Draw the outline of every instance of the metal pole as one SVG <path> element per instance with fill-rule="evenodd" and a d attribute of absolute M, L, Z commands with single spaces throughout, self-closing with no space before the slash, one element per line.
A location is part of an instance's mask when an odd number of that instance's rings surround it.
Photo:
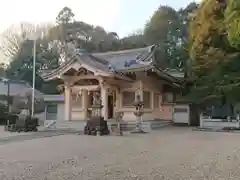
<path fill-rule="evenodd" d="M 36 64 L 36 24 L 35 26 L 34 37 L 33 52 L 33 67 L 32 82 L 32 97 L 31 116 L 35 115 L 34 114 L 34 110 L 35 106 L 34 108 L 35 96 L 35 80 L 36 74 L 35 70 L 36 72 L 36 66 L 35 68 Z"/>
<path fill-rule="evenodd" d="M 8 112 L 10 112 L 10 83 L 8 79 L 7 84 L 7 104 Z"/>

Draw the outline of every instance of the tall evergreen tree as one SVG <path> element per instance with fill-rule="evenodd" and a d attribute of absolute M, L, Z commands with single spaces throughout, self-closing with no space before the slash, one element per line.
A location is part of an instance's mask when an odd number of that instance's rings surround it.
<path fill-rule="evenodd" d="M 228 37 L 230 44 L 234 47 L 238 49 L 240 49 L 240 1 L 234 0 L 228 0 L 227 7 L 227 8 L 225 12 L 225 21 L 227 24 L 227 29 Z"/>
<path fill-rule="evenodd" d="M 223 98 L 232 103 L 236 101 L 240 98 L 237 92 L 240 87 L 240 79 L 238 78 L 240 75 L 240 64 L 236 61 L 239 57 L 235 54 L 236 50 L 230 46 L 227 35 L 227 26 L 224 22 L 225 12 L 226 8 L 226 4 L 222 1 L 210 0 L 204 0 L 201 4 L 199 9 L 193 21 L 190 26 L 190 55 L 193 61 L 193 70 L 195 77 L 195 84 L 192 90 L 190 95 L 196 100 L 201 103 L 206 102 L 210 102 L 219 101 L 223 99 Z"/>

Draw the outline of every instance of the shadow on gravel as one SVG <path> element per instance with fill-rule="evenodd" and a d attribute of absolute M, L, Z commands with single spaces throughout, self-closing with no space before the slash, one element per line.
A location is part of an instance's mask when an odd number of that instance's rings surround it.
<path fill-rule="evenodd" d="M 219 129 L 211 128 L 193 128 L 192 131 L 197 131 L 212 132 L 221 132 L 236 133 L 240 133 L 240 130 L 228 129 L 221 129 L 217 128 Z"/>

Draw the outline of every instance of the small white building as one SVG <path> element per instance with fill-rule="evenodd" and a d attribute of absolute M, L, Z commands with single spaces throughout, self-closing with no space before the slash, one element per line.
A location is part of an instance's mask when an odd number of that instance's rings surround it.
<path fill-rule="evenodd" d="M 45 111 L 42 113 L 34 115 L 39 118 L 40 125 L 44 125 L 46 127 L 50 127 L 48 126 L 54 127 L 57 123 L 58 120 L 59 122 L 64 119 L 64 95 L 43 95 L 45 104 Z"/>
<path fill-rule="evenodd" d="M 173 114 L 173 122 L 176 124 L 181 124 L 190 125 L 190 108 L 189 104 L 179 103 L 174 105 Z"/>
<path fill-rule="evenodd" d="M 44 98 L 45 104 L 45 110 L 43 113 L 35 114 L 35 116 L 39 118 L 40 122 L 40 125 L 44 125 L 47 126 L 52 123 L 56 122 L 57 118 L 59 120 L 63 119 L 64 115 L 64 95 L 47 95 L 37 90 L 35 90 L 35 95 L 37 96 L 41 96 Z M 11 97 L 16 96 L 20 94 L 24 94 L 32 90 L 32 88 L 26 81 L 16 80 L 12 80 L 4 78 L 0 78 L 0 96 L 5 97 L 3 96 L 7 97 L 9 95 Z M 7 102 L 4 97 L 3 100 L 0 99 L 0 103 L 7 105 Z"/>
<path fill-rule="evenodd" d="M 175 104 L 174 103 L 173 114 L 173 123 L 177 125 L 197 126 L 201 125 L 200 124 L 200 118 L 199 109 L 197 105 L 193 103 L 189 102 L 188 102 L 185 100 L 177 100 Z"/>

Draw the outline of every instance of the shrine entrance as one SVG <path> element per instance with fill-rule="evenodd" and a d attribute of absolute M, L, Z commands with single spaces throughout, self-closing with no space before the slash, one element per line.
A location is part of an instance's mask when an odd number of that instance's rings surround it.
<path fill-rule="evenodd" d="M 117 82 L 114 78 L 110 77 L 101 76 L 97 76 L 91 71 L 87 69 L 80 66 L 79 68 L 75 69 L 72 68 L 62 75 L 62 77 L 65 81 L 64 89 L 65 91 L 65 119 L 70 120 L 74 117 L 74 119 L 84 119 L 84 120 L 88 119 L 89 111 L 91 111 L 94 99 L 93 97 L 94 93 L 99 93 L 102 105 L 101 114 L 104 120 L 113 119 L 115 115 L 115 111 L 117 107 L 115 107 L 119 102 L 119 100 L 117 104 L 117 96 L 119 99 L 119 90 L 116 90 L 118 86 Z M 80 100 L 79 106 L 72 111 L 72 101 L 71 97 L 73 92 L 81 97 Z"/>
<path fill-rule="evenodd" d="M 110 119 L 114 118 L 114 99 L 113 95 L 108 95 L 108 119 Z"/>
<path fill-rule="evenodd" d="M 106 108 L 105 109 L 108 119 L 113 119 L 114 117 L 114 111 L 115 101 L 114 94 L 112 93 L 108 93 L 107 98 L 107 104 L 105 104 Z M 91 107 L 93 104 L 94 99 L 93 97 L 93 93 L 95 92 L 99 92 L 97 93 L 101 94 L 101 91 L 90 91 L 88 97 L 89 95 L 89 99 L 88 108 L 92 108 Z"/>

